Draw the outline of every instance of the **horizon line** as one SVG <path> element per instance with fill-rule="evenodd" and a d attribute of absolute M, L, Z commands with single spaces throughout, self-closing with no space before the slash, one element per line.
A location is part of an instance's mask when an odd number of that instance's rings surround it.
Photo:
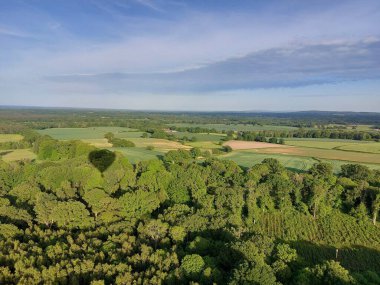
<path fill-rule="evenodd" d="M 82 110 L 117 111 L 140 112 L 153 112 L 176 113 L 180 112 L 185 113 L 303 113 L 301 112 L 309 113 L 314 112 L 337 113 L 365 113 L 380 114 L 380 110 L 378 111 L 365 111 L 343 110 L 323 110 L 319 109 L 297 110 L 236 110 L 183 110 L 151 109 L 136 109 L 118 108 L 96 107 L 87 107 L 65 106 L 51 106 L 29 105 L 0 105 L 0 110 L 8 109 L 71 109 Z"/>

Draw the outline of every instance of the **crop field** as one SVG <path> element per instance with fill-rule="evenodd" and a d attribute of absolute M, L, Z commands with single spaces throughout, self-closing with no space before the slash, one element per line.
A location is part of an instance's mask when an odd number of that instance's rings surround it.
<path fill-rule="evenodd" d="M 183 127 L 197 127 L 210 129 L 214 129 L 218 131 L 223 131 L 223 130 L 227 131 L 231 130 L 236 131 L 250 131 L 271 130 L 275 131 L 282 130 L 296 130 L 299 128 L 287 126 L 265 125 L 240 124 L 203 124 L 181 123 L 177 123 L 175 124 L 169 124 L 170 126 Z"/>
<path fill-rule="evenodd" d="M 345 151 L 333 149 L 320 149 L 316 148 L 296 147 L 289 147 L 287 148 L 271 148 L 259 149 L 251 150 L 257 152 L 270 154 L 271 153 L 289 155 L 313 157 L 320 159 L 327 159 L 349 161 L 361 163 L 374 163 L 380 164 L 380 154 L 348 151 Z"/>
<path fill-rule="evenodd" d="M 208 141 L 199 141 L 197 142 L 186 142 L 186 145 L 193 147 L 195 147 L 203 149 L 211 149 L 218 148 L 222 147 L 216 142 Z"/>
<path fill-rule="evenodd" d="M 343 150 L 348 151 L 359 152 L 376 153 L 380 153 L 380 142 L 367 142 L 365 141 L 361 142 L 349 140 L 338 140 L 316 139 L 310 139 L 306 140 L 302 139 L 303 140 L 285 140 L 286 145 L 314 148 L 327 149 Z"/>
<path fill-rule="evenodd" d="M 148 150 L 144 148 L 135 147 L 133 148 L 108 148 L 112 151 L 116 151 L 120 152 L 127 157 L 130 162 L 135 164 L 139 162 L 140 161 L 154 159 L 158 157 L 159 155 L 163 155 L 164 153 L 163 151 L 157 150 L 156 149 L 152 150 Z"/>
<path fill-rule="evenodd" d="M 98 148 L 108 148 L 112 147 L 112 144 L 108 142 L 108 140 L 104 138 L 100 138 L 98 139 L 82 139 L 82 141 L 94 146 Z"/>
<path fill-rule="evenodd" d="M 41 134 L 50 136 L 55 139 L 64 140 L 72 140 L 95 139 L 102 139 L 107 132 L 111 132 L 115 134 L 115 136 L 120 138 L 127 137 L 128 134 L 134 137 L 140 137 L 142 133 L 130 128 L 114 127 L 93 127 L 89 128 L 53 128 L 41 130 L 37 131 Z"/>
<path fill-rule="evenodd" d="M 191 147 L 186 145 L 182 145 L 181 143 L 174 141 L 170 141 L 165 139 L 145 138 L 130 138 L 129 140 L 135 143 L 136 147 L 142 147 L 153 146 L 156 150 L 156 148 L 161 150 L 164 151 L 179 149 L 190 149 Z"/>
<path fill-rule="evenodd" d="M 372 143 L 351 145 L 346 145 L 338 148 L 336 149 L 348 151 L 363 152 L 373 153 L 380 154 L 380 142 L 376 142 Z"/>
<path fill-rule="evenodd" d="M 228 159 L 234 161 L 239 165 L 246 167 L 250 167 L 261 162 L 266 158 L 273 158 L 279 160 L 286 168 L 291 169 L 298 171 L 306 171 L 314 164 L 321 161 L 330 163 L 333 166 L 334 172 L 338 173 L 340 171 L 340 167 L 344 164 L 351 163 L 353 162 L 348 161 L 329 159 L 319 159 L 308 156 L 286 155 L 282 154 L 268 153 L 260 153 L 253 150 L 241 150 L 237 151 L 234 151 L 225 155 L 218 156 L 222 159 Z M 380 169 L 380 164 L 362 163 L 372 169 Z"/>
<path fill-rule="evenodd" d="M 0 143 L 7 142 L 14 142 L 21 141 L 23 138 L 23 136 L 18 134 L 0 134 Z"/>
<path fill-rule="evenodd" d="M 197 141 L 206 141 L 217 142 L 224 138 L 225 136 L 224 134 L 210 133 L 211 134 L 205 133 L 199 133 L 181 132 L 173 132 L 172 134 L 176 136 L 177 137 L 181 138 L 185 136 L 190 139 L 191 138 L 195 137 Z"/>
<path fill-rule="evenodd" d="M 272 157 L 277 159 L 288 168 L 303 171 L 309 169 L 316 161 L 326 161 L 333 164 L 334 171 L 339 172 L 341 164 L 352 163 L 360 163 L 365 164 L 372 168 L 380 169 L 380 143 L 374 142 L 361 142 L 349 140 L 306 139 L 285 140 L 286 145 L 268 144 L 264 143 L 231 141 L 225 144 L 231 144 L 234 151 L 228 154 L 218 156 L 223 159 L 230 159 L 242 166 L 248 167 L 261 162 L 265 158 Z M 218 143 L 225 136 L 221 134 L 215 134 L 180 132 L 172 133 L 178 137 L 196 137 L 197 141 L 182 143 L 163 139 L 147 138 L 142 138 L 142 132 L 130 128 L 112 127 L 96 127 L 92 128 L 55 128 L 38 131 L 41 133 L 49 135 L 56 139 L 65 140 L 78 139 L 100 148 L 116 149 L 104 138 L 104 133 L 111 132 L 117 137 L 127 139 L 135 143 L 136 148 L 115 148 L 125 154 L 132 163 L 140 160 L 151 159 L 170 150 L 181 149 L 189 149 L 193 147 L 198 147 L 204 150 L 222 147 Z M 242 130 L 267 129 L 281 129 L 283 126 L 234 125 L 220 124 L 176 124 L 180 126 L 198 126 L 206 128 Z M 13 160 L 22 156 L 22 152 L 5 155 L 3 159 Z M 29 158 L 31 154 L 26 152 L 24 157 Z M 147 146 L 152 146 L 154 150 L 147 150 Z"/>
<path fill-rule="evenodd" d="M 347 268 L 354 268 L 362 270 L 380 270 L 380 238 L 378 234 L 378 228 L 374 227 L 369 223 L 361 225 L 357 223 L 355 218 L 337 211 L 334 212 L 334 218 L 327 216 L 316 220 L 311 217 L 294 211 L 286 214 L 279 212 L 267 213 L 262 215 L 258 220 L 256 226 L 259 231 L 266 235 L 290 242 L 290 244 L 296 248 L 299 255 L 313 264 L 320 262 L 327 259 L 335 259 L 336 255 L 336 249 L 339 249 L 338 256 L 338 260 Z"/>
<path fill-rule="evenodd" d="M 341 140 L 321 139 L 285 139 L 285 144 L 287 145 L 303 147 L 317 148 L 326 149 L 334 149 L 342 146 L 354 144 L 354 145 L 359 144 L 366 144 L 367 142 L 358 142 L 351 140 Z"/>
<path fill-rule="evenodd" d="M 230 140 L 222 145 L 229 146 L 234 150 L 254 149 L 271 148 L 287 148 L 286 146 L 278 144 L 274 144 L 265 142 L 247 141 Z"/>
<path fill-rule="evenodd" d="M 26 159 L 30 159 L 31 160 L 36 158 L 36 154 L 31 151 L 32 150 L 26 149 L 18 149 L 14 150 L 4 150 L 0 151 L 0 158 L 5 161 L 8 162 Z"/>
<path fill-rule="evenodd" d="M 225 143 L 227 145 L 231 145 L 233 149 L 240 150 L 245 150 L 265 154 L 276 154 L 300 156 L 313 157 L 313 158 L 322 159 L 338 160 L 355 162 L 362 163 L 369 163 L 380 164 L 380 153 L 373 153 L 353 151 L 349 151 L 336 149 L 309 147 L 301 147 L 272 144 L 255 142 L 237 141 L 230 141 Z M 323 144 L 325 142 L 319 142 L 319 144 Z"/>

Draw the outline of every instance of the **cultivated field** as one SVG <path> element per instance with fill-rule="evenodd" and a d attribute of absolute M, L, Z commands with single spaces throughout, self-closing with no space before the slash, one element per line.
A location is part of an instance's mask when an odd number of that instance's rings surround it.
<path fill-rule="evenodd" d="M 163 155 L 164 153 L 165 152 L 156 149 L 152 150 L 148 150 L 145 148 L 133 147 L 135 148 L 110 148 L 110 150 L 119 152 L 126 156 L 131 163 L 137 163 L 140 161 L 149 160 L 157 158 L 159 155 Z"/>
<path fill-rule="evenodd" d="M 234 150 L 239 150 L 254 149 L 273 148 L 283 148 L 285 149 L 290 148 L 283 145 L 263 142 L 247 141 L 243 141 L 233 140 L 225 143 L 222 145 L 229 146 Z"/>
<path fill-rule="evenodd" d="M 361 163 L 373 168 L 380 169 L 380 143 L 374 142 L 366 142 L 347 140 L 313 139 L 285 139 L 286 145 L 282 145 L 258 142 L 242 141 L 230 141 L 223 144 L 232 146 L 233 152 L 217 156 L 223 159 L 231 159 L 240 165 L 248 167 L 258 163 L 268 157 L 276 158 L 288 168 L 302 171 L 306 170 L 319 161 L 324 161 L 332 163 L 335 171 L 339 171 L 341 165 L 348 163 Z M 131 162 L 135 163 L 142 160 L 152 159 L 170 150 L 179 149 L 190 149 L 195 146 L 205 150 L 220 148 L 219 142 L 225 135 L 221 134 L 205 133 L 172 132 L 179 138 L 186 137 L 190 138 L 195 137 L 197 141 L 181 143 L 164 139 L 142 138 L 143 132 L 128 128 L 114 127 L 97 127 L 93 128 L 60 128 L 41 130 L 40 133 L 49 135 L 56 139 L 65 140 L 78 139 L 100 148 L 105 148 L 119 151 L 125 154 Z M 218 130 L 248 130 L 271 129 L 277 130 L 292 127 L 274 126 L 264 126 L 239 124 L 235 125 L 221 124 L 175 124 L 179 126 L 198 126 L 204 128 L 214 128 Z M 136 147 L 132 148 L 113 148 L 103 136 L 108 132 L 112 132 L 117 137 L 127 139 L 135 143 Z M 152 146 L 154 150 L 148 150 L 147 146 Z"/>
<path fill-rule="evenodd" d="M 224 131 L 222 130 L 229 131 L 229 130 L 236 131 L 250 131 L 271 130 L 275 131 L 282 130 L 296 130 L 299 128 L 287 126 L 265 125 L 240 124 L 206 124 L 180 123 L 176 123 L 174 124 L 169 124 L 170 126 L 183 127 L 197 127 L 210 129 L 214 129 L 218 131 Z"/>
<path fill-rule="evenodd" d="M 332 164 L 333 168 L 336 173 L 340 171 L 340 167 L 345 164 L 355 162 L 349 161 L 329 159 L 318 159 L 314 157 L 306 156 L 289 155 L 270 153 L 260 153 L 256 151 L 252 150 L 239 150 L 223 155 L 219 156 L 220 159 L 228 159 L 233 161 L 242 166 L 246 167 L 250 167 L 261 162 L 266 158 L 273 158 L 278 160 L 286 167 L 298 171 L 305 171 L 309 169 L 312 165 L 318 162 L 326 162 Z M 360 163 L 367 166 L 372 169 L 380 169 L 380 164 L 364 163 Z"/>
<path fill-rule="evenodd" d="M 94 127 L 90 128 L 53 128 L 41 130 L 37 131 L 41 134 L 45 134 L 50 136 L 55 139 L 64 140 L 73 140 L 96 139 L 102 139 L 107 132 L 111 132 L 115 134 L 115 136 L 120 138 L 127 137 L 127 133 L 128 134 L 134 137 L 140 137 L 143 132 L 138 132 L 134 129 L 119 127 Z"/>
<path fill-rule="evenodd" d="M 378 142 L 355 141 L 349 140 L 339 140 L 317 139 L 301 139 L 295 140 L 285 140 L 286 145 L 287 145 L 312 148 L 329 149 L 342 150 L 358 152 L 376 153 L 380 153 L 380 143 Z"/>
<path fill-rule="evenodd" d="M 235 150 L 250 150 L 254 152 L 266 154 L 276 154 L 296 156 L 300 156 L 311 157 L 319 159 L 324 159 L 348 161 L 363 163 L 380 164 L 380 153 L 375 153 L 352 151 L 348 151 L 337 149 L 337 147 L 331 148 L 338 142 L 326 142 L 328 144 L 326 148 L 308 147 L 301 147 L 281 145 L 259 142 L 237 141 L 230 141 L 223 144 L 231 146 Z M 313 146 L 319 145 L 323 145 L 325 142 L 320 142 L 306 141 L 305 145 L 310 142 Z M 376 144 L 380 145 L 380 143 L 371 143 Z M 364 147 L 367 144 L 363 144 Z"/>
<path fill-rule="evenodd" d="M 26 159 L 28 159 L 32 160 L 36 158 L 36 154 L 31 151 L 32 150 L 26 149 L 18 149 L 14 150 L 1 150 L 0 153 L 0 158 L 5 161 L 8 162 Z"/>
<path fill-rule="evenodd" d="M 215 133 L 199 133 L 181 132 L 173 132 L 172 134 L 179 138 L 181 138 L 185 136 L 190 139 L 191 138 L 195 137 L 197 141 L 206 141 L 217 142 L 224 138 L 227 135 Z"/>
<path fill-rule="evenodd" d="M 7 142 L 14 142 L 21 141 L 23 138 L 23 136 L 18 134 L 0 134 L 0 143 Z"/>
<path fill-rule="evenodd" d="M 145 138 L 129 138 L 129 140 L 135 143 L 136 147 L 143 147 L 152 146 L 163 151 L 167 151 L 177 149 L 190 149 L 191 147 L 180 143 L 175 141 L 170 141 L 165 139 Z"/>

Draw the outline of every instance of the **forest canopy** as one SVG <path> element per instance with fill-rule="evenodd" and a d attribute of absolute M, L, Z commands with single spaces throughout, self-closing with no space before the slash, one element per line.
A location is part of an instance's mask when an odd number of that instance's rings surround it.
<path fill-rule="evenodd" d="M 10 163 L 0 162 L 0 284 L 11 284 L 198 284 L 378 284 L 380 279 L 380 237 L 377 222 L 380 205 L 380 172 L 361 165 L 343 165 L 338 175 L 333 173 L 331 165 L 317 162 L 308 172 L 300 173 L 286 169 L 276 159 L 266 159 L 261 163 L 245 170 L 232 161 L 209 158 L 199 160 L 197 151 L 170 151 L 161 158 L 132 164 L 122 154 L 97 149 L 79 141 L 58 142 L 49 137 L 37 136 L 33 144 L 41 162 L 24 161 Z"/>

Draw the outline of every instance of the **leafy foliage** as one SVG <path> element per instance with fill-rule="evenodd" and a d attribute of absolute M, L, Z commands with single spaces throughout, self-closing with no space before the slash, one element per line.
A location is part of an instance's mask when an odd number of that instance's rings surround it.
<path fill-rule="evenodd" d="M 213 158 L 199 160 L 200 151 L 170 151 L 159 160 L 144 161 L 132 166 L 121 154 L 87 148 L 77 151 L 80 145 L 73 141 L 55 149 L 49 138 L 37 138 L 40 142 L 38 148 L 46 159 L 39 162 L 0 163 L 0 284 L 7 284 L 272 284 L 376 284 L 380 278 L 380 234 L 376 224 L 380 203 L 380 172 L 354 165 L 343 165 L 340 175 L 334 175 L 330 165 L 322 163 L 315 164 L 307 173 L 297 173 L 287 170 L 276 160 L 268 159 L 249 169 L 243 169 L 231 161 L 223 161 Z"/>

